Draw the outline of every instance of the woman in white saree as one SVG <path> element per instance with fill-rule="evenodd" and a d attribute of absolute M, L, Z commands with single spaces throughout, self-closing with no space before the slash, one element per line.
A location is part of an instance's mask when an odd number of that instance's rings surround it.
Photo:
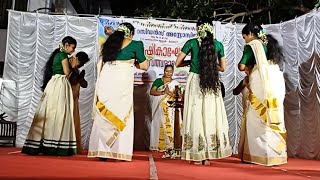
<path fill-rule="evenodd" d="M 121 23 L 114 33 L 111 34 L 104 44 L 102 50 L 103 62 L 100 64 L 99 73 L 96 86 L 96 92 L 94 108 L 94 121 L 89 143 L 88 157 L 98 157 L 103 159 L 108 158 L 128 161 L 132 161 L 133 149 L 134 122 L 133 109 L 133 95 L 134 73 L 134 63 L 138 69 L 147 70 L 149 66 L 149 64 L 145 57 L 143 43 L 140 41 L 131 40 L 134 34 L 134 27 L 129 23 Z"/>
<path fill-rule="evenodd" d="M 247 45 L 245 46 L 243 56 L 239 64 L 239 70 L 246 72 L 248 76 L 243 83 L 247 87 L 242 90 L 244 111 L 241 128 L 241 135 L 239 145 L 239 153 L 242 161 L 267 166 L 277 165 L 287 163 L 286 131 L 284 121 L 283 102 L 285 94 L 285 86 L 283 74 L 280 70 L 278 64 L 282 62 L 283 56 L 278 43 L 272 36 L 265 34 L 261 26 L 253 23 L 249 23 L 243 28 L 242 33 Z"/>
<path fill-rule="evenodd" d="M 164 157 L 170 157 L 170 154 L 173 147 L 174 131 L 174 108 L 170 108 L 168 102 L 174 100 L 174 91 L 176 86 L 179 86 L 179 82 L 173 79 L 172 79 L 174 67 L 171 65 L 166 65 L 164 69 L 164 73 L 162 78 L 157 78 L 153 83 L 150 90 L 150 95 L 152 114 L 152 118 L 150 134 L 150 150 L 164 151 L 165 153 Z"/>

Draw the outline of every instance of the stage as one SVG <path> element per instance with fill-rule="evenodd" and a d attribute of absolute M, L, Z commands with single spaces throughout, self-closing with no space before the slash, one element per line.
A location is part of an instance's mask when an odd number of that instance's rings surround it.
<path fill-rule="evenodd" d="M 244 180 L 261 180 L 265 179 L 274 180 L 292 180 L 315 179 L 320 179 L 320 161 L 289 158 L 288 164 L 279 166 L 267 167 L 251 164 L 242 164 L 239 159 L 235 156 L 220 160 L 216 160 L 212 161 L 210 166 L 195 165 L 179 159 L 162 159 L 160 153 L 143 151 L 134 152 L 133 162 L 108 161 L 103 161 L 93 158 L 87 158 L 85 152 L 83 154 L 69 157 L 45 156 L 32 156 L 21 154 L 19 148 L 0 147 L 0 179 L 10 180 L 13 179 L 35 179 L 50 180 L 57 179 L 61 180 L 66 179 L 74 179 L 81 180 L 90 179 L 94 180 L 105 179 L 155 179 L 166 180 L 209 179 L 221 179 L 225 180 L 229 179 Z"/>

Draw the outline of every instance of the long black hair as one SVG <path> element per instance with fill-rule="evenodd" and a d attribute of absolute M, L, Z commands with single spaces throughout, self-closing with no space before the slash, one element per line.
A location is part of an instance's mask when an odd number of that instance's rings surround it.
<path fill-rule="evenodd" d="M 220 90 L 219 87 L 220 87 L 219 72 L 217 66 L 217 57 L 216 48 L 214 42 L 214 35 L 211 33 L 207 31 L 207 36 L 201 39 L 201 42 L 199 56 L 199 62 L 200 70 L 199 74 L 200 82 L 200 88 L 203 95 L 208 94 L 206 93 L 211 93 L 218 94 L 216 93 Z M 212 21 L 208 18 L 200 18 L 197 22 L 197 26 L 199 26 L 205 23 L 212 25 Z"/>
<path fill-rule="evenodd" d="M 268 34 L 266 35 L 267 45 L 267 59 L 271 61 L 276 64 L 280 64 L 284 62 L 284 59 L 283 50 L 279 43 L 272 35 Z M 258 35 L 259 32 L 263 30 L 262 26 L 257 23 L 251 22 L 247 24 L 246 25 L 242 30 L 242 34 L 248 35 L 251 33 L 255 35 L 256 37 L 260 39 Z"/>
<path fill-rule="evenodd" d="M 111 61 L 115 60 L 116 56 L 117 56 L 121 49 L 125 34 L 125 32 L 116 30 L 116 31 L 111 34 L 103 45 L 102 48 L 102 56 L 103 62 Z M 123 25 L 129 29 L 131 34 L 134 35 L 134 27 L 131 23 L 125 22 L 118 26 Z"/>
<path fill-rule="evenodd" d="M 283 53 L 283 49 L 280 45 L 278 41 L 271 35 L 268 34 L 267 36 L 268 42 L 267 47 L 268 51 L 267 52 L 267 56 L 268 60 L 269 60 L 276 64 L 280 64 L 279 65 L 285 62 L 285 59 Z"/>
<path fill-rule="evenodd" d="M 43 91 L 46 87 L 53 74 L 53 64 L 54 58 L 59 51 L 60 53 L 60 48 L 56 48 L 53 53 L 50 55 L 49 59 L 46 64 L 45 67 L 44 71 L 44 75 L 43 84 L 41 88 L 42 90 Z M 63 47 L 67 42 L 69 45 L 72 44 L 77 45 L 77 41 L 72 37 L 71 36 L 67 36 L 63 38 L 61 43 L 62 43 Z"/>

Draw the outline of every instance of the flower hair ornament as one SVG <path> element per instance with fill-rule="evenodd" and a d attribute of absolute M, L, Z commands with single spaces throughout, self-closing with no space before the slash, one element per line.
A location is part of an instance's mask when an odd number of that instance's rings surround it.
<path fill-rule="evenodd" d="M 262 40 L 263 44 L 267 45 L 268 41 L 267 36 L 263 29 L 262 28 L 258 34 L 258 38 Z"/>
<path fill-rule="evenodd" d="M 60 52 L 64 52 L 64 46 L 62 42 L 59 43 L 59 48 Z"/>
<path fill-rule="evenodd" d="M 196 35 L 199 45 L 201 45 L 201 43 L 202 39 L 206 37 L 207 36 L 207 32 L 209 32 L 214 35 L 214 31 L 213 26 L 208 23 L 205 23 L 203 24 L 199 26 L 198 25 L 197 35 Z"/>
<path fill-rule="evenodd" d="M 115 31 L 120 31 L 125 33 L 124 37 L 127 38 L 131 37 L 130 36 L 130 32 L 129 28 L 124 25 L 121 25 L 117 27 Z"/>

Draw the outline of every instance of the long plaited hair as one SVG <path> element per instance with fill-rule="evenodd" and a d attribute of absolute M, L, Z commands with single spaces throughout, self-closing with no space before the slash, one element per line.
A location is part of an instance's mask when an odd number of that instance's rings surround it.
<path fill-rule="evenodd" d="M 199 55 L 199 62 L 200 70 L 199 74 L 200 82 L 200 88 L 203 95 L 205 95 L 208 93 L 212 93 L 216 94 L 220 90 L 220 86 L 219 73 L 217 66 L 217 57 L 216 48 L 214 42 L 214 35 L 212 32 L 206 31 L 206 36 L 201 38 L 200 50 Z M 197 22 L 198 31 L 200 26 L 204 24 L 208 24 L 212 26 L 212 21 L 208 18 L 200 18 Z"/>

